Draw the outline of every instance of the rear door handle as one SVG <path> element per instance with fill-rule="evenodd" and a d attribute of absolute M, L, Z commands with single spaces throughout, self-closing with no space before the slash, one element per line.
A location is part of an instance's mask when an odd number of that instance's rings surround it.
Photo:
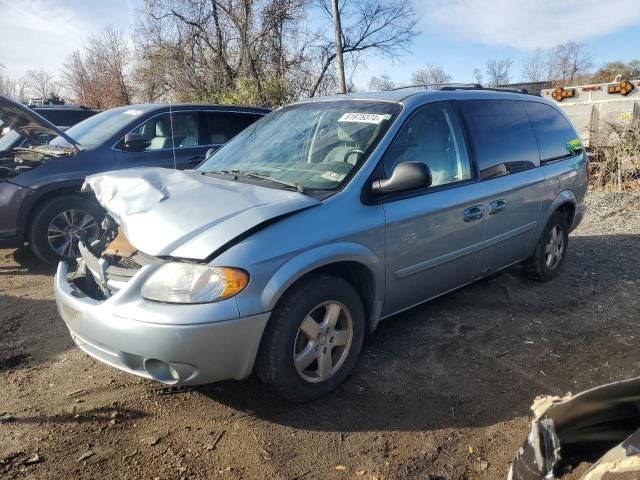
<path fill-rule="evenodd" d="M 466 222 L 470 222 L 480 220 L 484 215 L 484 206 L 480 205 L 476 205 L 468 208 L 464 210 L 463 215 L 463 220 Z"/>
<path fill-rule="evenodd" d="M 497 213 L 505 209 L 507 205 L 507 202 L 503 199 L 498 199 L 500 200 L 495 200 L 490 202 L 489 205 L 489 214 L 492 215 Z"/>

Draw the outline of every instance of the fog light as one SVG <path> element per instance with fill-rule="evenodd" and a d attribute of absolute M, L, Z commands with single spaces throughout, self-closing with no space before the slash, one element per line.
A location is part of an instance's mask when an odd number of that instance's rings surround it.
<path fill-rule="evenodd" d="M 144 363 L 144 367 L 147 372 L 153 379 L 163 383 L 171 385 L 177 383 L 179 379 L 179 374 L 171 365 L 166 362 L 156 359 L 146 359 Z"/>

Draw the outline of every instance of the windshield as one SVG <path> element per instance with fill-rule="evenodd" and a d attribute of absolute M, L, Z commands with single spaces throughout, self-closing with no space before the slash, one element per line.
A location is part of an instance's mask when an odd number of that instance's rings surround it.
<path fill-rule="evenodd" d="M 273 112 L 246 129 L 197 168 L 203 172 L 248 173 L 267 177 L 284 183 L 295 184 L 309 190 L 337 190 L 351 171 L 360 166 L 401 109 L 400 105 L 393 102 L 343 100 L 339 101 L 313 102 L 290 106 Z"/>
<path fill-rule="evenodd" d="M 65 131 L 66 135 L 70 137 L 74 140 L 82 147 L 86 149 L 92 149 L 99 146 L 129 124 L 134 119 L 145 112 L 132 108 L 118 108 L 105 111 L 80 122 Z M 51 141 L 50 145 L 61 147 L 70 147 L 69 143 L 62 137 L 58 136 Z"/>

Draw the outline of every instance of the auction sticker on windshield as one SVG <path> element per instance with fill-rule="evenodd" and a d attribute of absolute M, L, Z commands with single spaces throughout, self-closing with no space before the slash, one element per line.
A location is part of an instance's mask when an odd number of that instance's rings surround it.
<path fill-rule="evenodd" d="M 392 116 L 389 114 L 385 114 L 359 113 L 344 113 L 338 120 L 338 122 L 354 122 L 376 124 L 380 124 L 383 120 L 387 120 Z"/>

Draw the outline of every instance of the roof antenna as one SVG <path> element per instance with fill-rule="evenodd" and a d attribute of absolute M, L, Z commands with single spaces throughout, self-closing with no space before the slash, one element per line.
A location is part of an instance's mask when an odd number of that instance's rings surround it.
<path fill-rule="evenodd" d="M 177 170 L 177 166 L 175 150 L 175 140 L 173 124 L 172 104 L 171 103 L 169 104 L 170 122 L 171 138 L 172 144 L 172 148 L 173 162 L 174 170 Z"/>

